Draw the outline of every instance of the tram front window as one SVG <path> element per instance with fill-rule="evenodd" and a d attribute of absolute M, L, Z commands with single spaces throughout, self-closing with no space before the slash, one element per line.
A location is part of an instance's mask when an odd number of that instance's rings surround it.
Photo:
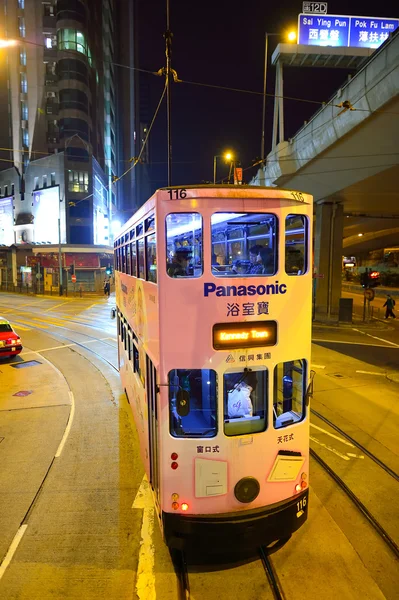
<path fill-rule="evenodd" d="M 230 436 L 257 433 L 265 430 L 267 425 L 267 370 L 252 370 L 246 369 L 243 371 L 235 371 L 224 373 L 224 431 L 226 435 Z"/>
<path fill-rule="evenodd" d="M 170 371 L 168 376 L 169 384 L 170 434 L 175 437 L 186 437 L 193 438 L 214 437 L 217 433 L 217 394 L 216 371 L 205 369 L 175 369 Z"/>
<path fill-rule="evenodd" d="M 203 272 L 202 216 L 197 213 L 172 213 L 166 216 L 166 254 L 167 260 L 166 269 L 169 276 L 175 278 L 193 278 L 200 277 Z"/>
<path fill-rule="evenodd" d="M 307 218 L 303 215 L 290 214 L 286 217 L 285 226 L 285 270 L 288 275 L 303 275 L 307 269 L 307 254 L 306 250 L 307 238 Z"/>
<path fill-rule="evenodd" d="M 211 218 L 212 240 L 212 274 L 219 277 L 246 276 L 270 276 L 276 273 L 277 267 L 277 220 L 274 215 L 265 213 L 215 213 Z"/>
<path fill-rule="evenodd" d="M 305 406 L 304 402 L 306 390 L 306 369 L 304 360 L 296 360 L 280 363 L 275 367 L 274 378 L 274 392 L 273 415 L 274 427 L 277 429 L 301 421 L 304 416 L 304 412 Z"/>

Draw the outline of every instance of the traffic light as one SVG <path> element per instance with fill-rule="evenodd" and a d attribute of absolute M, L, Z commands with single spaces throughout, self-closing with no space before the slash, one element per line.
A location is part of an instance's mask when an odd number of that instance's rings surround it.
<path fill-rule="evenodd" d="M 74 264 L 72 264 L 69 269 L 69 273 L 72 275 L 76 274 L 75 273 L 75 268 Z"/>
<path fill-rule="evenodd" d="M 376 287 L 380 285 L 380 273 L 376 271 L 372 271 L 371 273 L 368 273 L 369 280 L 368 283 L 369 287 L 372 288 Z"/>
<path fill-rule="evenodd" d="M 106 269 L 106 274 L 109 276 L 111 276 L 113 272 L 113 268 L 109 263 Z"/>

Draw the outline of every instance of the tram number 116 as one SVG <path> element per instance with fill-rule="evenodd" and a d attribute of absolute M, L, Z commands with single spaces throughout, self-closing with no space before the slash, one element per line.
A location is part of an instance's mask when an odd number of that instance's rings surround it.
<path fill-rule="evenodd" d="M 307 501 L 306 497 L 297 502 L 297 511 L 299 512 L 303 510 L 306 507 Z"/>
<path fill-rule="evenodd" d="M 170 199 L 183 199 L 187 197 L 187 194 L 186 189 L 172 189 L 168 190 L 168 192 Z"/>

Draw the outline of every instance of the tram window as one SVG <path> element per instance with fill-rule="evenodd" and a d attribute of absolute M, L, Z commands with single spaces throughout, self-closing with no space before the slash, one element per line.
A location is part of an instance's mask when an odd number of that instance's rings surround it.
<path fill-rule="evenodd" d="M 143 228 L 143 223 L 140 223 L 140 224 L 136 226 L 136 237 L 137 237 L 143 234 L 144 226 Z"/>
<path fill-rule="evenodd" d="M 220 277 L 245 276 L 270 276 L 275 274 L 277 270 L 277 219 L 275 215 L 264 213 L 216 213 L 211 216 L 212 246 L 211 265 L 213 275 Z"/>
<path fill-rule="evenodd" d="M 169 397 L 170 419 L 170 432 L 173 437 L 207 438 L 216 436 L 217 432 L 217 385 L 216 372 L 208 369 L 176 369 L 169 372 Z"/>
<path fill-rule="evenodd" d="M 306 362 L 302 359 L 280 363 L 275 367 L 274 376 L 273 422 L 276 429 L 301 421 L 304 416 L 305 404 L 304 402 L 306 389 Z"/>
<path fill-rule="evenodd" d="M 157 271 L 156 248 L 156 236 L 157 235 L 153 234 L 146 237 L 146 257 L 147 279 L 148 281 L 156 283 L 157 281 Z"/>
<path fill-rule="evenodd" d="M 122 269 L 121 269 L 123 273 L 126 273 L 126 248 L 124 245 L 121 249 L 122 259 Z"/>
<path fill-rule="evenodd" d="M 146 219 L 145 220 L 145 232 L 148 233 L 155 230 L 155 215 L 152 215 Z"/>
<path fill-rule="evenodd" d="M 137 277 L 137 267 L 136 248 L 136 242 L 133 242 L 130 244 L 131 248 L 131 272 L 132 276 Z"/>
<path fill-rule="evenodd" d="M 261 432 L 265 430 L 267 425 L 267 387 L 268 373 L 266 369 L 258 370 L 250 370 L 246 369 L 238 371 L 231 371 L 224 374 L 224 431 L 227 436 L 231 436 L 249 434 Z"/>
<path fill-rule="evenodd" d="M 303 215 L 290 214 L 286 217 L 285 226 L 285 270 L 288 275 L 303 275 L 307 269 L 307 218 Z"/>
<path fill-rule="evenodd" d="M 166 267 L 169 277 L 178 278 L 188 277 L 192 278 L 199 277 L 203 274 L 203 245 L 202 241 L 203 235 L 202 216 L 197 213 L 171 213 L 166 218 L 166 242 L 167 246 L 166 251 L 167 262 Z"/>
<path fill-rule="evenodd" d="M 142 362 L 140 359 L 140 353 L 138 348 L 134 342 L 133 345 L 133 369 L 134 371 L 138 376 L 142 384 L 145 385 L 144 373 L 142 367 Z"/>
<path fill-rule="evenodd" d="M 125 246 L 126 252 L 126 273 L 129 275 L 131 275 L 131 263 L 130 248 L 130 244 L 128 244 Z"/>
<path fill-rule="evenodd" d="M 138 265 L 138 277 L 142 279 L 145 279 L 145 270 L 144 249 L 144 239 L 139 239 L 137 242 Z"/>

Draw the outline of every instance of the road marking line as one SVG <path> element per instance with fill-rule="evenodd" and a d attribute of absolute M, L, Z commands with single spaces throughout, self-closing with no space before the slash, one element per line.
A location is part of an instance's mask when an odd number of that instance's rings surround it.
<path fill-rule="evenodd" d="M 322 369 L 324 369 L 327 367 L 319 365 L 315 364 L 311 364 L 311 367 Z"/>
<path fill-rule="evenodd" d="M 320 339 L 312 339 L 312 343 L 314 344 L 319 342 L 320 343 L 340 344 L 355 345 L 359 345 L 373 347 L 382 347 L 387 348 L 388 346 L 381 344 L 376 344 L 359 342 L 343 341 L 338 340 Z M 384 341 L 386 340 L 381 340 Z"/>
<path fill-rule="evenodd" d="M 45 310 L 45 312 L 51 311 L 52 310 L 60 306 L 65 306 L 65 300 L 64 302 L 57 304 Z"/>
<path fill-rule="evenodd" d="M 3 561 L 0 566 L 0 579 L 2 578 L 13 557 L 24 534 L 28 526 L 29 525 L 25 524 L 21 525 L 16 534 Z"/>
<path fill-rule="evenodd" d="M 382 338 L 377 337 L 367 333 L 362 332 L 357 329 L 353 328 L 354 331 L 358 331 L 361 333 L 363 333 L 367 336 L 377 340 L 382 341 L 395 347 L 399 348 L 399 345 L 390 341 L 386 340 Z"/>
<path fill-rule="evenodd" d="M 354 458 L 364 459 L 364 455 L 358 455 L 351 453 L 348 452 L 347 455 Z"/>
<path fill-rule="evenodd" d="M 18 320 L 13 320 L 10 322 L 15 323 L 13 322 L 17 323 L 21 322 L 26 325 L 31 325 L 33 328 L 33 325 L 32 321 L 26 321 L 22 319 L 18 318 Z M 34 327 L 37 327 L 43 329 L 47 329 L 48 327 L 35 322 L 34 325 Z"/>
<path fill-rule="evenodd" d="M 355 446 L 346 440 L 322 428 L 312 423 L 310 423 L 310 426 L 326 434 L 335 439 L 336 439 L 344 444 L 354 448 Z"/>
<path fill-rule="evenodd" d="M 67 344 L 54 347 L 51 347 L 37 350 L 37 352 L 42 352 L 54 350 L 66 348 L 71 347 L 76 345 L 76 343 L 71 343 L 73 344 Z"/>
<path fill-rule="evenodd" d="M 384 372 L 373 372 L 361 370 L 357 370 L 354 372 L 362 374 L 375 375 L 382 376 L 386 376 L 386 373 Z"/>
<path fill-rule="evenodd" d="M 55 455 L 55 458 L 58 458 L 61 454 L 63 450 L 65 444 L 70 432 L 74 418 L 75 410 L 75 403 L 74 396 L 72 392 L 73 391 L 69 391 L 69 395 L 71 402 L 71 410 L 69 416 L 68 422 L 62 439 Z"/>
<path fill-rule="evenodd" d="M 319 441 L 318 439 L 311 436 L 310 437 L 311 440 L 325 448 L 331 452 L 342 458 L 344 460 L 349 461 L 350 459 L 348 456 L 343 454 L 331 447 Z"/>
<path fill-rule="evenodd" d="M 21 325 L 16 325 L 15 328 L 18 329 L 22 330 L 23 331 L 29 331 L 32 329 Z"/>
<path fill-rule="evenodd" d="M 156 600 L 156 594 L 154 568 L 155 560 L 154 558 L 155 552 L 153 540 L 154 524 L 154 505 L 146 474 L 144 476 L 132 506 L 133 509 L 143 509 L 143 517 L 141 531 L 141 537 L 138 564 L 137 568 L 136 591 L 137 595 L 140 600 Z"/>

